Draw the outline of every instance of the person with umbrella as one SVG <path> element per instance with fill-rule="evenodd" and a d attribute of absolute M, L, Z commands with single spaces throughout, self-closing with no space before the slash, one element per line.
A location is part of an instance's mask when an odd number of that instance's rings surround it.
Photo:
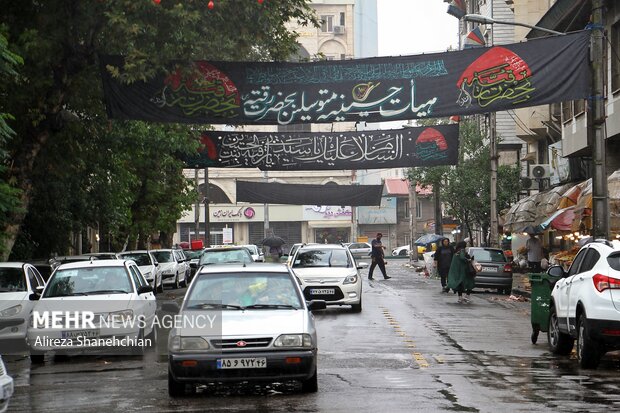
<path fill-rule="evenodd" d="M 261 241 L 262 245 L 269 247 L 270 261 L 275 263 L 280 262 L 280 258 L 282 255 L 282 247 L 286 242 L 282 238 L 272 234 L 266 238 Z"/>

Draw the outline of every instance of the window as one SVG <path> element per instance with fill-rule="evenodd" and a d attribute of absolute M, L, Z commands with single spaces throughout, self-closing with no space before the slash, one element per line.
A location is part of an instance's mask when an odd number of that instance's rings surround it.
<path fill-rule="evenodd" d="M 320 17 L 322 22 L 321 29 L 321 31 L 325 33 L 330 33 L 334 31 L 333 29 L 334 25 L 334 16 L 330 15 L 324 15 Z"/>
<path fill-rule="evenodd" d="M 417 199 L 416 202 L 416 219 L 420 219 L 422 216 L 422 211 L 421 203 L 419 199 Z M 406 219 L 410 219 L 410 211 L 409 202 L 405 202 L 405 217 Z"/>
<path fill-rule="evenodd" d="M 340 14 L 340 20 L 339 25 L 341 26 L 345 26 L 345 14 L 346 13 L 342 12 Z"/>
<path fill-rule="evenodd" d="M 620 47 L 620 20 L 612 25 L 611 32 L 609 40 L 612 48 L 611 53 L 611 77 L 610 82 L 612 87 L 612 91 L 615 92 L 620 90 L 620 59 L 618 55 L 618 47 Z"/>
<path fill-rule="evenodd" d="M 571 276 L 577 273 L 578 269 L 586 254 L 586 249 L 582 249 L 577 255 L 574 260 L 570 267 L 567 276 Z"/>
<path fill-rule="evenodd" d="M 579 270 L 580 273 L 586 272 L 591 270 L 599 260 L 600 256 L 599 252 L 595 249 L 593 248 L 589 248 L 583 261 L 580 269 Z"/>
<path fill-rule="evenodd" d="M 137 291 L 141 286 L 146 286 L 147 284 L 137 267 L 133 266 L 130 266 L 130 272 Z"/>
<path fill-rule="evenodd" d="M 585 100 L 581 99 L 579 100 L 577 100 L 573 101 L 573 106 L 574 116 L 577 116 L 585 112 Z"/>

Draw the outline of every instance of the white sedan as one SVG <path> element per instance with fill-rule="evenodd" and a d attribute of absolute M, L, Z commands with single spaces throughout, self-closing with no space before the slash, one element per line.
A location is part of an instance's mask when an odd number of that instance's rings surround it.
<path fill-rule="evenodd" d="M 36 293 L 40 294 L 45 285 L 45 281 L 33 265 L 19 262 L 0 263 L 0 354 L 11 354 L 20 345 L 25 345 L 27 322 L 35 303 L 29 300 L 30 295 Z"/>
<path fill-rule="evenodd" d="M 27 339 L 33 363 L 43 363 L 45 353 L 50 351 L 62 354 L 75 354 L 91 352 L 106 354 L 142 354 L 144 348 L 154 345 L 156 302 L 152 287 L 148 284 L 135 262 L 128 260 L 92 260 L 61 265 L 57 268 L 48 282 L 40 297 L 37 301 L 29 321 Z"/>
<path fill-rule="evenodd" d="M 369 256 L 372 249 L 372 247 L 370 243 L 366 242 L 358 242 L 354 243 L 351 243 L 347 245 L 348 248 L 351 253 L 354 257 L 367 257 Z"/>

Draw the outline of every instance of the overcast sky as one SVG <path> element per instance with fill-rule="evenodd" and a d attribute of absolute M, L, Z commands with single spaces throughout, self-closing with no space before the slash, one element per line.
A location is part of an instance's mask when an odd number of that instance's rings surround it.
<path fill-rule="evenodd" d="M 386 56 L 407 55 L 445 51 L 451 44 L 454 49 L 458 44 L 458 20 L 445 12 L 449 5 L 441 0 L 377 0 L 378 24 L 378 51 L 380 56 Z"/>

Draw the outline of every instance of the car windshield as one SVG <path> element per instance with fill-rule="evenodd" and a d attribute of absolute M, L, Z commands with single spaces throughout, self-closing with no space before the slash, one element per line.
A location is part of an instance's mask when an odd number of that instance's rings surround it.
<path fill-rule="evenodd" d="M 0 292 L 11 292 L 26 291 L 26 286 L 27 286 L 24 272 L 19 268 L 0 268 Z"/>
<path fill-rule="evenodd" d="M 238 249 L 204 251 L 200 259 L 200 265 L 235 263 L 250 263 L 254 261 L 248 250 L 244 248 L 240 248 Z"/>
<path fill-rule="evenodd" d="M 293 280 L 288 273 L 248 273 L 240 274 L 226 273 L 224 274 L 201 274 L 194 282 L 186 300 L 185 309 L 196 309 L 219 308 L 226 310 L 236 310 L 248 308 L 259 309 L 301 309 L 302 305 Z"/>
<path fill-rule="evenodd" d="M 293 268 L 308 267 L 351 267 L 352 265 L 348 257 L 346 249 L 309 249 L 307 250 L 300 250 L 296 256 L 292 266 Z"/>
<path fill-rule="evenodd" d="M 132 287 L 128 275 L 124 267 L 89 267 L 83 268 L 61 269 L 57 270 L 50 280 L 46 288 L 43 296 L 44 298 L 55 297 L 87 295 L 119 293 L 131 293 Z"/>
<path fill-rule="evenodd" d="M 158 262 L 161 263 L 173 262 L 174 260 L 170 251 L 154 251 L 153 254 Z"/>
<path fill-rule="evenodd" d="M 152 265 L 152 263 L 150 257 L 148 253 L 122 253 L 124 254 L 120 254 L 121 258 L 131 260 L 135 262 L 138 266 L 143 266 Z"/>
<path fill-rule="evenodd" d="M 188 259 L 194 259 L 199 258 L 203 251 L 201 250 L 196 250 L 194 251 L 185 251 L 185 255 L 186 255 Z"/>
<path fill-rule="evenodd" d="M 503 252 L 500 250 L 478 249 L 470 249 L 468 254 L 474 257 L 476 261 L 481 262 L 507 262 Z"/>

